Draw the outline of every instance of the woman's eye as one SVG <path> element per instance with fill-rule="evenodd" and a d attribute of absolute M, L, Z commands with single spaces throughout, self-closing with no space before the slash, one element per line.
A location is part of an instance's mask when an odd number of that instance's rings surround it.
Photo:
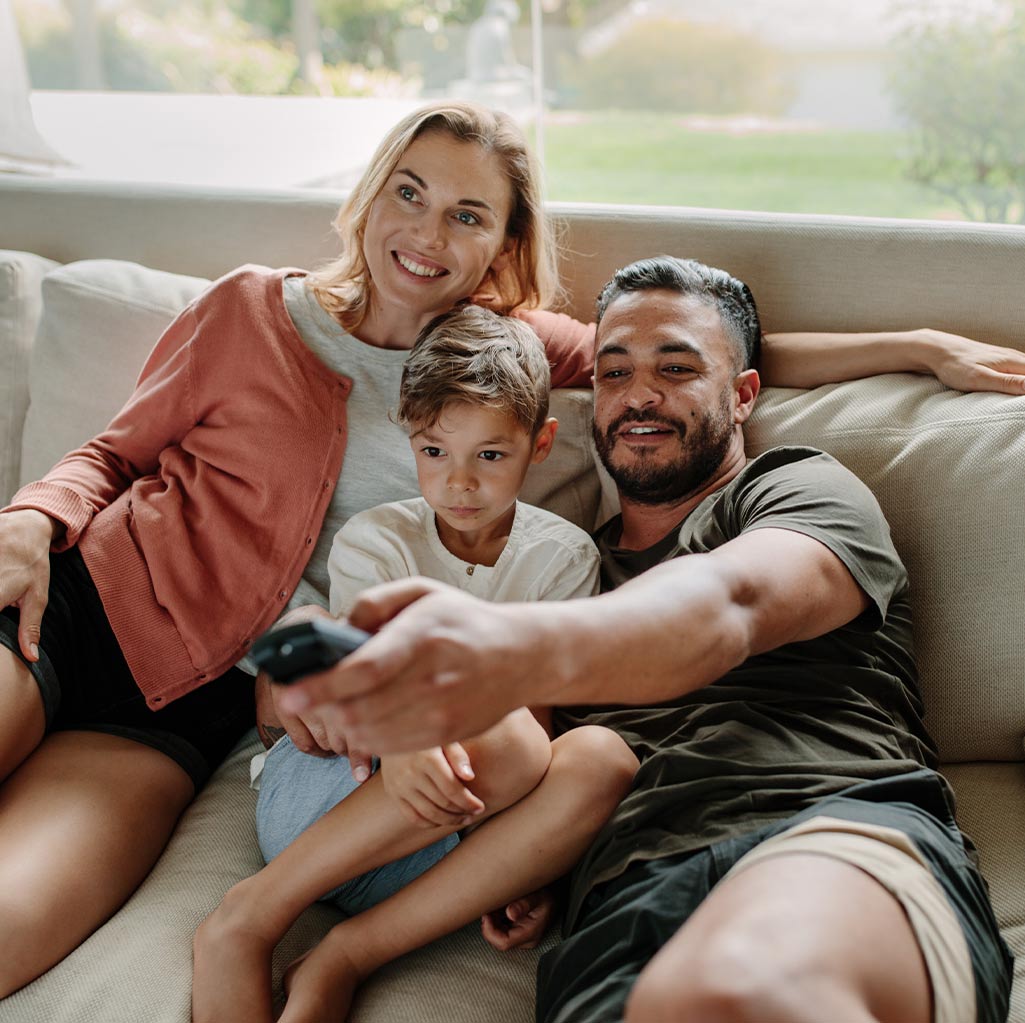
<path fill-rule="evenodd" d="M 487 450 L 481 452 L 479 456 L 481 459 L 489 461 L 497 461 L 504 457 L 504 453 L 494 450 Z"/>
<path fill-rule="evenodd" d="M 400 185 L 398 189 L 398 193 L 402 199 L 409 201 L 415 200 L 417 195 L 416 191 L 412 186 L 406 185 Z"/>
<path fill-rule="evenodd" d="M 460 223 L 468 225 L 475 225 L 480 223 L 479 218 L 475 215 L 465 210 L 463 211 L 459 211 L 455 216 Z"/>

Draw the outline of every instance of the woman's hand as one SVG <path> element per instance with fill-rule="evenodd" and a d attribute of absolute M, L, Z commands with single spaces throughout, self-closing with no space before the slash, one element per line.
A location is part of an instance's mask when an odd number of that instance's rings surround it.
<path fill-rule="evenodd" d="M 484 803 L 463 784 L 473 780 L 474 773 L 465 749 L 458 742 L 417 752 L 396 754 L 381 758 L 381 771 L 385 790 L 397 802 L 407 819 L 422 827 L 461 827 L 469 824 L 485 810 Z"/>
<path fill-rule="evenodd" d="M 1014 395 L 1025 395 L 1025 352 L 993 345 L 940 331 L 928 329 L 921 331 L 930 350 L 929 365 L 936 378 L 950 388 L 962 391 L 991 391 Z"/>
<path fill-rule="evenodd" d="M 529 894 L 483 916 L 481 921 L 483 938 L 498 951 L 507 951 L 514 948 L 534 948 L 544 935 L 554 912 L 554 896 L 550 889 L 544 888 Z"/>
<path fill-rule="evenodd" d="M 47 604 L 50 572 L 49 551 L 56 532 L 62 526 L 42 512 L 31 509 L 18 509 L 0 514 L 0 607 L 15 606 L 20 610 L 19 645 L 22 653 L 27 660 L 37 662 L 41 620 Z"/>

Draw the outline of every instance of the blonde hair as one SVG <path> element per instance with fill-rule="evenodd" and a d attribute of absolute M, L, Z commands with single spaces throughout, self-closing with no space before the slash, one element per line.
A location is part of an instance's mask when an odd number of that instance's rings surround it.
<path fill-rule="evenodd" d="M 341 255 L 309 275 L 308 284 L 322 306 L 350 330 L 356 328 L 366 315 L 372 283 L 363 252 L 363 241 L 370 208 L 412 142 L 430 132 L 447 133 L 458 141 L 473 142 L 497 156 L 503 165 L 512 191 L 512 207 L 504 235 L 512 244 L 507 265 L 499 273 L 489 270 L 473 298 L 504 314 L 519 308 L 548 307 L 557 296 L 558 286 L 556 245 L 544 213 L 538 168 L 519 126 L 507 115 L 469 102 L 441 101 L 424 107 L 403 118 L 384 138 L 335 220 L 334 226 L 344 245 Z"/>
<path fill-rule="evenodd" d="M 447 406 L 458 401 L 508 412 L 534 438 L 549 416 L 550 368 L 542 342 L 527 324 L 476 305 L 462 305 L 434 319 L 421 331 L 403 368 L 397 419 L 400 424 L 413 432 L 428 428 L 436 423 Z"/>

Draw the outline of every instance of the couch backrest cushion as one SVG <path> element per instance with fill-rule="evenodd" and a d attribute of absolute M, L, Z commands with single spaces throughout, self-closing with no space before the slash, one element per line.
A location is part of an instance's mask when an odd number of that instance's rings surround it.
<path fill-rule="evenodd" d="M 43 276 L 59 264 L 31 253 L 2 250 L 0 254 L 0 506 L 4 505 L 16 488 L 19 479 L 23 430 L 29 395 L 29 369 L 31 352 L 42 307 L 40 287 Z"/>
<path fill-rule="evenodd" d="M 102 430 L 131 393 L 147 355 L 173 316 L 208 285 L 205 279 L 172 274 L 117 260 L 89 260 L 64 265 L 42 280 L 43 312 L 32 356 L 30 374 L 31 402 L 25 424 L 22 453 L 21 482 L 37 479 L 67 452 Z"/>
<path fill-rule="evenodd" d="M 929 727 L 938 742 L 943 761 L 1021 760 L 1025 717 L 1025 398 L 951 392 L 930 378 L 891 375 L 808 391 L 769 389 L 762 394 L 748 432 L 750 454 L 783 442 L 816 445 L 840 459 L 875 492 L 890 523 L 895 543 L 908 568 L 912 587 L 916 647 Z"/>
<path fill-rule="evenodd" d="M 130 394 L 147 354 L 176 313 L 209 284 L 208 280 L 158 271 L 128 261 L 90 260 L 66 264 L 43 280 L 43 312 L 31 363 L 31 402 L 24 429 L 20 477 L 22 483 L 40 477 L 61 456 L 104 428 Z M 549 459 L 531 471 L 523 498 L 551 509 L 588 529 L 593 525 L 600 493 L 587 444 L 590 420 L 590 391 L 573 391 L 554 394 L 550 413 L 561 421 L 555 448 Z"/>

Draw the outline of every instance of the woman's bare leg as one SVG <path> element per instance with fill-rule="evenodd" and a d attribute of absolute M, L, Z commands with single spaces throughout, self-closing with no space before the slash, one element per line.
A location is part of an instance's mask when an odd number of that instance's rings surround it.
<path fill-rule="evenodd" d="M 45 719 L 42 699 L 36 680 L 26 665 L 5 646 L 0 646 L 0 780 L 5 778 L 38 746 L 44 735 Z"/>
<path fill-rule="evenodd" d="M 356 986 L 376 969 L 395 958 L 455 930 L 491 910 L 550 883 L 570 869 L 629 790 L 638 762 L 617 735 L 603 728 L 580 727 L 554 741 L 551 766 L 538 787 L 514 805 L 477 828 L 441 861 L 394 896 L 333 928 L 322 942 L 290 972 L 288 1000 L 280 1023 L 345 1019 Z"/>
<path fill-rule="evenodd" d="M 380 774 L 376 774 L 313 824 L 257 874 L 234 886 L 198 930 L 194 942 L 193 1023 L 266 1023 L 273 1018 L 269 960 L 274 947 L 301 912 L 327 892 L 350 879 L 423 848 L 458 830 L 458 826 L 426 828 L 407 820 L 394 799 L 385 792 Z M 485 734 L 463 743 L 477 776 L 468 786 L 486 805 L 486 815 L 496 814 L 534 788 L 547 770 L 551 755 L 550 741 L 541 727 L 525 709 L 512 713 Z"/>
<path fill-rule="evenodd" d="M 0 975 L 0 998 L 10 994 L 58 962 L 112 915 L 143 880 L 163 850 L 179 816 L 193 796 L 193 783 L 185 771 L 166 755 L 129 739 L 93 732 L 58 732 L 46 737 L 0 787 L 0 920 L 4 920 Z"/>

